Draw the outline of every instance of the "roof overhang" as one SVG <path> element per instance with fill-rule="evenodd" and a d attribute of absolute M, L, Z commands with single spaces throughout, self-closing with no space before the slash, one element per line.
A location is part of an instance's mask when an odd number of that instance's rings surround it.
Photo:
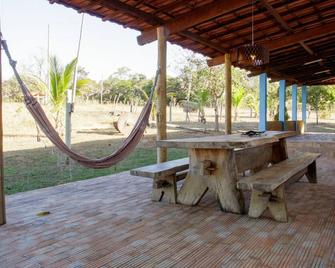
<path fill-rule="evenodd" d="M 231 53 L 234 60 L 233 48 L 250 43 L 251 35 L 251 0 L 199 0 L 189 1 L 171 0 L 167 1 L 151 0 L 128 1 L 108 0 L 49 0 L 50 3 L 58 3 L 75 9 L 79 12 L 84 12 L 100 18 L 105 21 L 114 22 L 141 32 L 138 38 L 138 43 L 142 45 L 156 40 L 156 27 L 164 25 L 169 33 L 168 40 L 172 43 L 176 44 L 209 57 L 209 65 L 215 65 L 224 63 L 223 57 L 224 53 Z M 266 72 L 273 82 L 284 78 L 290 83 L 311 85 L 320 84 L 335 84 L 335 1 L 331 0 L 321 1 L 299 0 L 255 0 L 254 8 L 255 41 L 269 48 L 270 52 L 270 64 L 261 68 L 247 68 L 251 75 L 257 75 L 262 72 Z"/>

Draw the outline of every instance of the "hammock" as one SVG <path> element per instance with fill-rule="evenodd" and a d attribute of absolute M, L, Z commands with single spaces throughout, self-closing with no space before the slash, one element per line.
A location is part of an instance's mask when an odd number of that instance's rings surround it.
<path fill-rule="evenodd" d="M 27 108 L 43 132 L 56 147 L 70 158 L 82 165 L 89 168 L 98 169 L 111 167 L 125 158 L 133 151 L 141 139 L 148 123 L 152 106 L 154 91 L 155 91 L 159 75 L 159 70 L 157 70 L 154 83 L 148 100 L 141 113 L 133 129 L 128 137 L 123 142 L 119 149 L 114 152 L 110 155 L 99 159 L 90 159 L 70 149 L 63 141 L 47 117 L 41 106 L 28 89 L 21 78 L 16 69 L 16 61 L 13 60 L 9 51 L 6 41 L 1 39 L 1 44 L 8 58 L 10 64 L 24 96 L 24 101 Z"/>

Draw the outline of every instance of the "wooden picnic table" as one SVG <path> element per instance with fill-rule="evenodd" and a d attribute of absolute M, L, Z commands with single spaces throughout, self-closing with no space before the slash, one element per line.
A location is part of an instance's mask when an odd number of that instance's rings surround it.
<path fill-rule="evenodd" d="M 189 150 L 189 156 L 190 160 L 189 171 L 184 183 L 178 195 L 178 203 L 189 205 L 197 205 L 206 192 L 210 189 L 216 194 L 221 206 L 222 210 L 235 213 L 244 213 L 244 202 L 242 193 L 238 190 L 236 186 L 239 174 L 248 170 L 258 171 L 266 166 L 270 163 L 277 163 L 287 159 L 286 138 L 295 136 L 297 132 L 289 131 L 268 131 L 259 136 L 250 137 L 239 134 L 190 138 L 163 140 L 157 142 L 157 147 L 186 148 Z"/>

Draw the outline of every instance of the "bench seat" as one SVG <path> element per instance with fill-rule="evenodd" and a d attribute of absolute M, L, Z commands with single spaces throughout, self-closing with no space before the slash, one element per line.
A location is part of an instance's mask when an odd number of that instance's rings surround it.
<path fill-rule="evenodd" d="M 292 158 L 290 158 L 273 165 L 258 172 L 250 176 L 240 178 L 237 184 L 237 188 L 241 190 L 252 190 L 250 205 L 248 213 L 250 217 L 258 217 L 268 208 L 275 219 L 279 221 L 287 222 L 287 214 L 286 203 L 284 193 L 284 186 L 287 182 L 299 180 L 302 176 L 306 175 L 310 183 L 317 183 L 316 168 L 316 159 L 321 155 L 314 153 L 302 153 Z"/>
<path fill-rule="evenodd" d="M 177 186 L 176 182 L 182 180 L 186 177 L 189 166 L 189 157 L 186 158 L 178 159 L 165 162 L 142 167 L 131 170 L 130 175 L 152 178 L 153 182 L 152 201 L 162 201 L 163 196 L 171 203 L 177 203 Z"/>

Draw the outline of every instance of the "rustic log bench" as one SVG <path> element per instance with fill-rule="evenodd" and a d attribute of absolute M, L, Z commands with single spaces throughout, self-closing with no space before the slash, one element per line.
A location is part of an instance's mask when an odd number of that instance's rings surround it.
<path fill-rule="evenodd" d="M 260 217 L 264 211 L 268 208 L 274 219 L 278 221 L 284 222 L 288 221 L 286 202 L 284 192 L 284 187 L 286 183 L 296 181 L 305 175 L 310 183 L 317 183 L 316 164 L 316 159 L 321 155 L 314 153 L 303 153 L 293 158 L 287 159 L 262 170 L 250 176 L 241 178 L 237 183 L 237 188 L 241 190 L 251 190 L 251 196 L 250 205 L 248 213 L 249 216 L 255 218 Z"/>
<path fill-rule="evenodd" d="M 161 201 L 163 197 L 170 203 L 177 203 L 177 181 L 183 180 L 186 177 L 189 166 L 189 157 L 184 158 L 147 166 L 131 170 L 129 174 L 136 176 L 148 177 L 153 179 L 153 188 L 151 200 L 155 201 Z"/>

